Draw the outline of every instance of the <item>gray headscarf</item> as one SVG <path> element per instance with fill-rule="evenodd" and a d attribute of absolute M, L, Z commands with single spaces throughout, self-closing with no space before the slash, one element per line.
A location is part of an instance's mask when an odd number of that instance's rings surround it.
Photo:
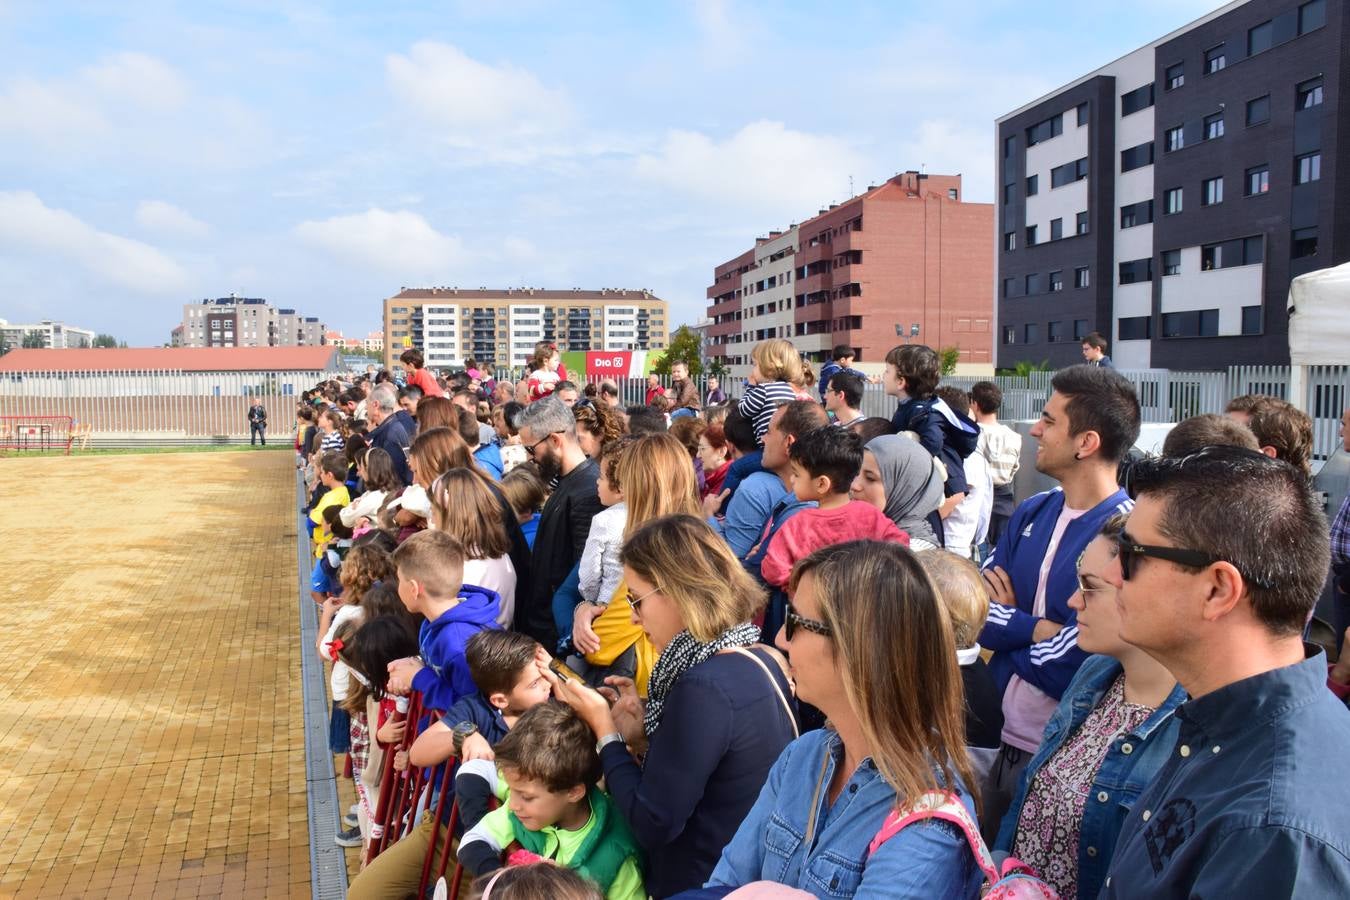
<path fill-rule="evenodd" d="M 944 495 L 943 482 L 933 463 L 933 458 L 917 441 L 898 435 L 881 435 L 868 442 L 865 447 L 876 459 L 886 494 L 885 515 L 912 538 L 937 545 L 937 537 L 925 517 L 940 506 Z"/>

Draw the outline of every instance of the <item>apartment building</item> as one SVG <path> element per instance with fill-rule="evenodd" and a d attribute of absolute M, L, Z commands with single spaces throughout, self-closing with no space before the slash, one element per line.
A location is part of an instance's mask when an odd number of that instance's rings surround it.
<path fill-rule="evenodd" d="M 326 326 L 316 317 L 303 316 L 294 309 L 276 308 L 263 298 L 243 298 L 233 294 L 225 297 L 184 304 L 182 323 L 170 334 L 173 346 L 196 347 L 318 346 L 325 344 Z"/>
<path fill-rule="evenodd" d="M 31 333 L 36 333 L 42 335 L 43 347 L 51 349 L 65 349 L 85 347 L 92 347 L 93 341 L 96 335 L 94 331 L 50 320 L 44 320 L 30 324 L 10 323 L 0 318 L 0 346 L 12 349 L 22 347 L 25 336 Z"/>
<path fill-rule="evenodd" d="M 392 365 L 406 346 L 421 348 L 428 367 L 461 367 L 469 357 L 486 366 L 520 367 L 530 360 L 538 340 L 555 341 L 562 350 L 653 350 L 667 347 L 669 328 L 667 303 L 644 289 L 550 290 L 539 288 L 494 289 L 485 288 L 434 287 L 430 288 L 406 288 L 384 301 L 384 351 L 387 365 Z"/>
<path fill-rule="evenodd" d="M 1080 360 L 1080 338 L 1094 329 L 1108 338 L 1116 366 L 1131 368 L 1213 369 L 1238 364 L 1288 364 L 1286 300 L 1291 277 L 1350 260 L 1350 204 L 1334 200 L 1344 194 L 1350 123 L 1345 106 L 1350 82 L 1347 54 L 1350 19 L 1344 4 L 1325 0 L 1244 0 L 1232 3 L 998 119 L 998 365 L 1045 360 L 1058 367 Z"/>
<path fill-rule="evenodd" d="M 777 337 L 790 339 L 813 364 L 826 361 L 837 344 L 851 346 L 860 365 L 878 371 L 887 351 L 905 339 L 959 350 L 963 370 L 988 371 L 993 363 L 993 269 L 989 245 L 994 205 L 965 202 L 960 177 L 907 171 L 842 203 L 820 210 L 815 217 L 756 240 L 754 247 L 716 267 L 707 295 L 709 356 L 722 359 L 735 379 L 746 376 L 751 368 L 750 352 L 756 342 Z"/>

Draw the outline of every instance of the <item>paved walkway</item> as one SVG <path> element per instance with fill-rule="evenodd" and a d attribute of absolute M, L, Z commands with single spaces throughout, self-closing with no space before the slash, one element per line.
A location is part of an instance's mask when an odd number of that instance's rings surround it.
<path fill-rule="evenodd" d="M 308 897 L 310 877 L 297 643 L 293 456 L 284 452 L 231 452 L 76 458 L 0 459 L 5 588 L 0 594 L 5 654 L 0 673 L 0 897 Z"/>

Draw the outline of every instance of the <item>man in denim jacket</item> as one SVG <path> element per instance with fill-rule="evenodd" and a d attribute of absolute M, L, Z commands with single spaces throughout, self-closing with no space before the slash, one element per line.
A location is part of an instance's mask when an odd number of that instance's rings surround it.
<path fill-rule="evenodd" d="M 1164 664 L 1193 699 L 1176 708 L 1179 730 L 1176 744 L 1152 785 L 1140 795 L 1125 823 L 1102 892 L 1102 897 L 1350 897 L 1350 785 L 1341 755 L 1350 744 L 1350 713 L 1327 691 L 1325 653 L 1301 641 L 1301 633 L 1319 595 L 1329 562 L 1327 520 L 1301 471 L 1246 449 L 1209 447 L 1181 459 L 1148 460 L 1136 465 L 1132 478 L 1138 494 L 1117 559 L 1104 576 L 1119 589 L 1120 635 Z"/>

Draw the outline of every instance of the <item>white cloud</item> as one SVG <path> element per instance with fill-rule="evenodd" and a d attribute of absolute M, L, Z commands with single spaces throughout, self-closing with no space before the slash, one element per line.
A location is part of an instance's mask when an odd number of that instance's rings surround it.
<path fill-rule="evenodd" d="M 658 154 L 643 154 L 636 160 L 637 175 L 675 190 L 686 192 L 716 207 L 705 214 L 709 221 L 717 221 L 721 213 L 733 213 L 743 222 L 747 213 L 778 218 L 763 225 L 780 225 L 810 217 L 818 207 L 847 197 L 849 174 L 855 175 L 859 184 L 872 167 L 856 149 L 840 139 L 792 130 L 779 121 L 759 121 L 747 125 L 726 140 L 718 142 L 703 133 L 679 130 L 669 132 Z"/>
<path fill-rule="evenodd" d="M 703 54 L 705 61 L 729 64 L 735 60 L 744 45 L 743 31 L 733 22 L 728 8 L 729 0 L 695 0 L 693 8 L 694 19 L 703 40 Z"/>
<path fill-rule="evenodd" d="M 204 237 L 210 233 L 210 226 L 180 208 L 163 201 L 143 201 L 138 205 L 135 215 L 136 222 L 144 229 L 170 237 L 195 239 Z"/>
<path fill-rule="evenodd" d="M 434 41 L 422 41 L 413 45 L 408 55 L 392 54 L 386 58 L 386 81 L 393 95 L 413 113 L 444 132 L 444 136 L 453 146 L 474 147 L 549 134 L 564 128 L 572 119 L 571 103 L 563 90 L 546 87 L 533 73 L 505 62 L 496 66 L 476 61 L 454 46 Z"/>
<path fill-rule="evenodd" d="M 173 259 L 149 244 L 99 230 L 66 211 L 49 207 L 34 193 L 27 191 L 0 192 L 0 246 L 45 254 L 52 258 L 74 263 L 95 276 L 117 285 L 144 293 L 180 293 L 188 283 L 186 273 Z"/>
<path fill-rule="evenodd" d="M 459 237 L 440 234 L 422 215 L 405 210 L 394 211 L 372 208 L 363 213 L 334 217 L 319 221 L 304 221 L 294 231 L 301 240 L 342 260 L 354 260 L 370 267 L 403 274 L 408 278 L 440 276 L 453 266 L 462 264 L 467 256 Z"/>
<path fill-rule="evenodd" d="M 948 119 L 922 121 L 915 132 L 899 142 L 899 157 L 909 162 L 907 167 L 917 169 L 922 168 L 933 174 L 962 175 L 963 198 L 976 202 L 994 202 L 994 134 L 992 128 L 975 128 L 968 124 Z"/>

